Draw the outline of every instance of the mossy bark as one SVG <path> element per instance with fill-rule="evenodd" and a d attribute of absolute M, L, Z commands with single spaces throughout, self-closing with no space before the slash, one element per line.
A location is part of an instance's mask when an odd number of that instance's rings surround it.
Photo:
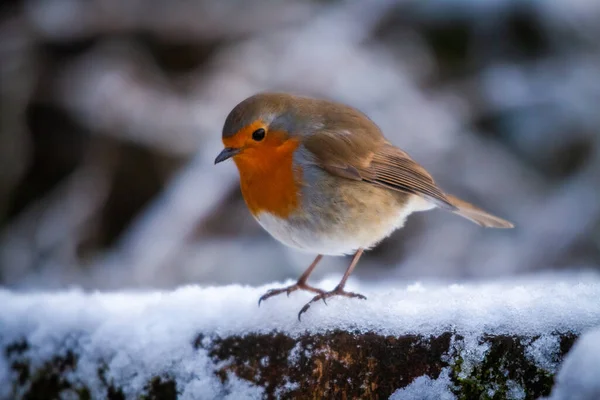
<path fill-rule="evenodd" d="M 529 352 L 530 346 L 539 338 L 534 336 L 487 335 L 468 339 L 450 332 L 435 337 L 411 336 L 387 336 L 371 333 L 333 331 L 324 334 L 306 335 L 295 338 L 279 333 L 223 337 L 199 335 L 193 343 L 183 344 L 208 354 L 214 362 L 213 374 L 225 385 L 232 375 L 264 389 L 265 398 L 300 398 L 307 399 L 336 398 L 387 399 L 395 390 L 408 386 L 419 375 L 437 379 L 445 368 L 449 370 L 450 389 L 459 399 L 498 399 L 511 398 L 512 393 L 524 394 L 526 399 L 534 399 L 550 394 L 555 370 L 542 365 Z M 10 384 L 14 398 L 33 399 L 66 398 L 90 399 L 98 397 L 86 385 L 85 378 L 74 378 L 80 356 L 72 349 L 46 360 L 34 368 L 31 362 L 32 350 L 25 339 L 6 346 L 2 353 L 12 371 Z M 181 383 L 171 376 L 155 376 L 150 378 L 142 391 L 134 398 L 145 399 L 177 399 L 180 392 Z M 550 336 L 557 342 L 556 350 L 548 356 L 551 362 L 558 366 L 578 335 L 571 333 L 556 333 Z M 104 387 L 100 398 L 125 399 L 124 390 L 105 379 L 106 364 L 99 363 L 95 379 L 101 381 Z"/>

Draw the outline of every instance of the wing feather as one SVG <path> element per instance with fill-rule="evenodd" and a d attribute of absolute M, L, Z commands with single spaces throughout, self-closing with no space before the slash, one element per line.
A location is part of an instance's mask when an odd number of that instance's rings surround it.
<path fill-rule="evenodd" d="M 342 177 L 355 180 L 361 180 L 376 185 L 399 191 L 420 195 L 442 208 L 450 210 L 456 210 L 455 206 L 448 200 L 442 190 L 437 186 L 429 173 L 405 152 L 392 145 L 379 135 L 374 135 L 372 130 L 367 134 L 365 129 L 360 129 L 350 135 L 348 131 L 340 132 L 330 130 L 306 139 L 305 146 L 315 156 L 317 164 L 330 173 Z"/>
<path fill-rule="evenodd" d="M 407 153 L 387 143 L 374 153 L 374 157 L 367 168 L 373 179 L 364 179 L 374 183 L 383 185 L 390 188 L 423 196 L 438 206 L 453 211 L 456 207 L 450 203 L 441 189 L 437 186 L 429 173 L 421 166 L 409 157 Z"/>

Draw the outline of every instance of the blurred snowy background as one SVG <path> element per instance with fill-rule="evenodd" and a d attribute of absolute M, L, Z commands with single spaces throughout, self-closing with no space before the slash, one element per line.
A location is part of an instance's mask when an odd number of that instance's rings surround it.
<path fill-rule="evenodd" d="M 370 114 L 393 143 L 403 148 L 431 172 L 442 188 L 517 224 L 514 230 L 485 230 L 454 215 L 436 211 L 410 216 L 406 226 L 365 256 L 353 276 L 363 280 L 440 278 L 457 279 L 501 277 L 555 270 L 600 269 L 600 2 L 594 0 L 467 1 L 455 0 L 353 2 L 331 1 L 233 1 L 4 0 L 0 5 L 0 285 L 15 288 L 57 288 L 77 285 L 86 288 L 112 289 L 138 287 L 170 288 L 182 284 L 262 283 L 298 277 L 313 257 L 295 252 L 276 242 L 254 222 L 241 199 L 234 163 L 212 164 L 221 147 L 221 128 L 228 111 L 242 99 L 261 90 L 286 90 L 344 101 Z M 349 259 L 326 257 L 313 279 L 343 271 Z"/>

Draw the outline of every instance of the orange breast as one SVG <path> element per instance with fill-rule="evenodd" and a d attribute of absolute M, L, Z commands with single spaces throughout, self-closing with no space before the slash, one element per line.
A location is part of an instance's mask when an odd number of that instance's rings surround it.
<path fill-rule="evenodd" d="M 241 190 L 246 203 L 251 213 L 255 216 L 262 212 L 267 212 L 284 219 L 297 209 L 300 203 L 301 167 L 293 165 L 293 154 L 299 144 L 297 140 L 291 139 L 279 146 L 267 146 L 250 150 L 234 158 L 239 171 Z"/>

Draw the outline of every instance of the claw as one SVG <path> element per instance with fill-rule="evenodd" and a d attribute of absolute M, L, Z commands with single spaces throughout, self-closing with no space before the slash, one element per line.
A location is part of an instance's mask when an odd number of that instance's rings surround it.
<path fill-rule="evenodd" d="M 341 296 L 360 299 L 364 300 L 368 299 L 364 295 L 357 293 L 351 292 L 347 292 L 340 288 L 337 288 L 329 292 L 320 293 L 317 295 L 302 307 L 298 314 L 298 320 L 301 321 L 301 315 L 307 311 L 310 308 L 311 304 L 320 300 L 321 300 L 327 305 L 326 299 L 332 297 L 337 296 Z"/>
<path fill-rule="evenodd" d="M 308 303 L 302 307 L 298 314 L 298 321 L 301 322 L 301 315 L 305 312 L 310 308 L 310 302 Z"/>
<path fill-rule="evenodd" d="M 260 307 L 262 301 L 265 300 L 266 300 L 267 297 L 266 296 L 265 298 L 266 294 L 262 296 L 261 296 L 258 301 L 258 307 Z"/>
<path fill-rule="evenodd" d="M 304 283 L 297 283 L 295 284 L 284 288 L 274 289 L 269 290 L 259 298 L 258 305 L 260 307 L 262 301 L 264 301 L 271 297 L 278 295 L 285 292 L 289 298 L 291 292 L 298 290 L 303 290 L 308 291 L 319 294 L 323 294 L 327 292 L 320 289 L 315 288 Z"/>

